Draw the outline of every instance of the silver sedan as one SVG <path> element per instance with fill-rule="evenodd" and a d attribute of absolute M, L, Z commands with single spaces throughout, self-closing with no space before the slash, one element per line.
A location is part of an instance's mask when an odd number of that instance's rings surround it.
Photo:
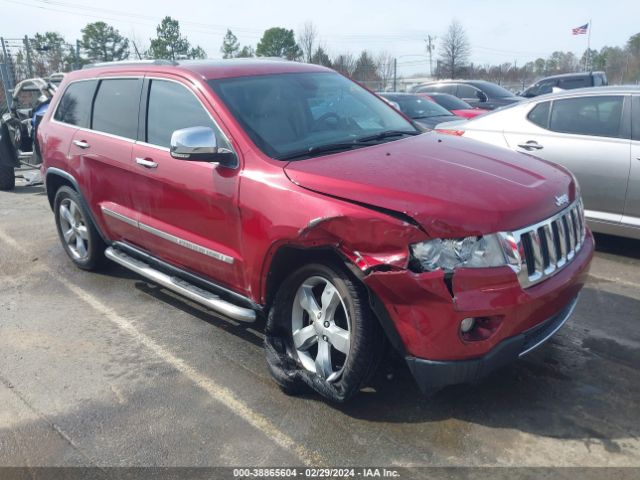
<path fill-rule="evenodd" d="M 444 123 L 437 126 L 439 132 L 458 135 L 509 148 L 518 152 L 526 153 L 564 166 L 576 176 L 581 187 L 588 222 L 594 231 L 640 239 L 640 87 L 604 87 L 583 89 L 542 96 L 500 109 L 468 121 Z M 526 162 L 528 157 L 523 156 L 522 161 Z"/>

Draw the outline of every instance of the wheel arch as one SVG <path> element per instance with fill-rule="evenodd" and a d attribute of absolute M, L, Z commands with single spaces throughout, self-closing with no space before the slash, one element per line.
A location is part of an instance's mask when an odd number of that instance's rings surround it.
<path fill-rule="evenodd" d="M 46 170 L 44 183 L 47 196 L 52 211 L 54 207 L 55 197 L 57 192 L 61 187 L 66 186 L 76 191 L 81 200 L 82 206 L 89 216 L 101 239 L 108 245 L 110 242 L 103 232 L 96 220 L 92 211 L 81 190 L 77 181 L 73 175 L 61 169 L 53 167 L 50 167 Z"/>

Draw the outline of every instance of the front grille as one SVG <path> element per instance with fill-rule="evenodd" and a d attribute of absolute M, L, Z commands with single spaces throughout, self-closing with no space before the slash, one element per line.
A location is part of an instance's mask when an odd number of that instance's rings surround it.
<path fill-rule="evenodd" d="M 550 218 L 534 225 L 519 230 L 512 233 L 514 241 L 517 243 L 521 261 L 518 277 L 521 285 L 526 288 L 536 284 L 555 274 L 571 262 L 582 247 L 586 233 L 582 200 L 579 199 L 564 210 Z"/>

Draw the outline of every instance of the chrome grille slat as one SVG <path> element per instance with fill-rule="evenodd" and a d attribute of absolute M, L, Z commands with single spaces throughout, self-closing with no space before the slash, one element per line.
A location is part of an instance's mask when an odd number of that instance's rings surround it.
<path fill-rule="evenodd" d="M 520 269 L 518 273 L 518 278 L 523 288 L 527 288 L 536 284 L 555 274 L 568 264 L 577 254 L 583 245 L 586 232 L 582 200 L 577 200 L 568 207 L 552 217 L 529 227 L 510 233 L 517 242 L 521 258 Z"/>

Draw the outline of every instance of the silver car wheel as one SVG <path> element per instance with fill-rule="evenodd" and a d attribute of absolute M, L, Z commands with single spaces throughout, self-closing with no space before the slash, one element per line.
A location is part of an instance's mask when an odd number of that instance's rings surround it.
<path fill-rule="evenodd" d="M 59 209 L 59 215 L 60 229 L 68 250 L 75 260 L 85 260 L 89 254 L 89 234 L 86 222 L 79 207 L 74 201 L 69 198 L 65 198 L 60 204 Z"/>
<path fill-rule="evenodd" d="M 294 298 L 292 312 L 292 331 L 293 345 L 300 361 L 305 369 L 319 375 L 330 383 L 338 380 L 342 374 L 348 358 L 350 347 L 350 336 L 351 328 L 349 316 L 342 297 L 334 285 L 325 278 L 318 276 L 312 276 L 305 280 L 298 289 Z"/>

